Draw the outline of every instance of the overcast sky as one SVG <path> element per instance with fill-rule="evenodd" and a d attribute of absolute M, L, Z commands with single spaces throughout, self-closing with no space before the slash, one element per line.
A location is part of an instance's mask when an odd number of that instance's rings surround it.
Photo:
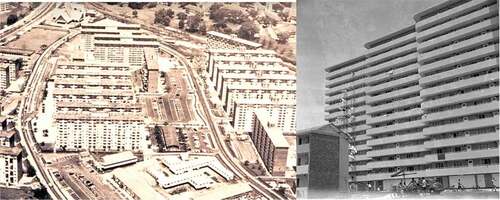
<path fill-rule="evenodd" d="M 363 46 L 366 42 L 408 26 L 412 24 L 414 14 L 440 3 L 444 0 L 297 0 L 298 27 L 297 32 L 297 64 L 298 68 L 297 93 L 297 130 L 299 130 L 327 123 L 324 119 L 326 112 L 324 112 L 325 68 L 363 54 L 365 50 Z"/>

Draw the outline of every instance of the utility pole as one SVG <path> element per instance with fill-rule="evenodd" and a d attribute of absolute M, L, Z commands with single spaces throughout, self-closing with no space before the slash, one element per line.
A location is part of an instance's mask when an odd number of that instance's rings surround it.
<path fill-rule="evenodd" d="M 355 186 L 354 190 L 357 190 L 356 175 L 355 176 L 356 164 L 353 163 L 356 161 L 356 143 L 355 136 L 353 136 L 349 133 L 355 132 L 354 131 L 355 126 L 351 123 L 355 121 L 355 116 L 353 115 L 354 109 L 355 98 L 351 95 L 349 97 L 349 91 L 353 92 L 350 94 L 354 94 L 354 89 L 350 86 L 343 90 L 343 98 L 341 99 L 343 103 L 342 109 L 344 113 L 343 115 L 341 129 L 344 133 L 349 139 L 349 165 L 351 169 L 352 167 L 353 172 L 351 176 L 353 182 Z M 349 190 L 351 190 L 351 188 L 348 184 Z"/>

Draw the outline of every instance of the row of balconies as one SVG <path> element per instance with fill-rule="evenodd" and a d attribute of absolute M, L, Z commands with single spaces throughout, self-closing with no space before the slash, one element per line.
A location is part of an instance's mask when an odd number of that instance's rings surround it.
<path fill-rule="evenodd" d="M 393 88 L 418 82 L 420 78 L 420 75 L 418 74 L 414 74 L 409 76 L 400 78 L 395 80 L 393 80 L 377 85 L 368 87 L 367 91 L 365 92 L 368 94 L 372 94 L 387 90 Z"/>
<path fill-rule="evenodd" d="M 455 56 L 450 57 L 436 62 L 431 63 L 427 65 L 421 65 L 419 69 L 420 74 L 432 72 L 441 69 L 445 67 L 447 67 L 460 64 L 461 63 L 473 60 L 478 58 L 483 57 L 494 54 L 498 54 L 498 44 L 494 45 L 488 46 L 487 47 L 481 48 Z"/>
<path fill-rule="evenodd" d="M 396 119 L 407 118 L 415 116 L 421 116 L 423 113 L 422 109 L 418 108 L 414 108 L 406 111 L 399 112 L 395 112 L 391 114 L 388 114 L 375 117 L 368 118 L 366 121 L 366 123 L 370 125 L 372 124 L 376 124 L 384 122 L 396 120 Z"/>
<path fill-rule="evenodd" d="M 498 40 L 498 31 L 494 31 L 489 33 L 480 35 L 457 43 L 452 44 L 448 46 L 437 49 L 427 52 L 419 54 L 418 60 L 420 63 L 424 63 L 433 59 L 439 58 L 440 57 L 444 55 L 450 54 L 455 52 L 459 52 L 465 49 L 470 48 L 479 44 L 485 44 L 492 41 Z"/>
<path fill-rule="evenodd" d="M 377 82 L 383 81 L 392 77 L 405 75 L 406 74 L 411 74 L 415 72 L 418 72 L 418 64 L 411 64 L 400 68 L 398 68 L 379 74 L 366 78 L 366 83 L 369 85 L 371 85 Z"/>
<path fill-rule="evenodd" d="M 403 89 L 397 90 L 390 92 L 382 94 L 375 96 L 368 96 L 366 99 L 366 104 L 370 104 L 369 105 L 382 101 L 395 98 L 402 97 L 409 95 L 413 93 L 419 92 L 421 89 L 422 88 L 418 85 L 416 85 L 414 86 L 408 87 Z"/>
<path fill-rule="evenodd" d="M 466 93 L 462 94 L 458 94 L 453 96 L 450 96 L 433 100 L 427 100 L 422 102 L 421 104 L 421 108 L 425 110 L 427 110 L 433 108 L 465 102 L 470 101 L 475 99 L 479 99 L 498 96 L 499 94 L 499 88 L 500 87 L 496 86 L 495 87 L 491 87 L 486 89 L 483 89 Z"/>
<path fill-rule="evenodd" d="M 371 48 L 367 50 L 367 55 L 370 56 L 371 56 L 385 50 L 389 48 L 394 48 L 394 46 L 396 46 L 402 43 L 406 43 L 415 40 L 416 36 L 415 33 L 411 33 L 402 37 L 396 38 L 393 40 L 375 47 Z"/>
<path fill-rule="evenodd" d="M 418 47 L 418 51 L 421 52 L 435 47 L 461 38 L 465 36 L 471 35 L 495 28 L 498 28 L 498 17 L 496 17 L 491 19 L 468 26 L 445 34 L 426 41 L 419 43 Z"/>
<path fill-rule="evenodd" d="M 448 110 L 440 112 L 430 113 L 426 114 L 422 116 L 422 120 L 425 122 L 429 122 L 442 120 L 461 116 L 479 113 L 482 113 L 490 111 L 498 111 L 498 107 L 499 103 L 498 101 L 491 101 L 493 102 L 472 106 L 468 106 L 457 109 Z"/>
<path fill-rule="evenodd" d="M 414 105 L 420 104 L 422 102 L 422 98 L 419 96 L 415 96 L 417 97 L 413 97 L 401 100 L 390 102 L 392 103 L 383 104 L 375 106 L 372 105 L 367 108 L 366 111 L 367 114 L 371 114 L 381 112 L 395 109 L 409 106 Z"/>
<path fill-rule="evenodd" d="M 463 25 L 483 18 L 494 15 L 494 14 L 498 13 L 498 9 L 497 6 L 490 6 L 492 7 L 487 7 L 476 11 L 467 15 L 463 16 L 457 18 L 439 25 L 421 32 L 417 32 L 417 41 L 420 41 L 425 40 L 431 37 L 445 32 L 452 29 Z"/>
<path fill-rule="evenodd" d="M 369 74 L 374 74 L 378 72 L 384 71 L 392 68 L 395 67 L 408 64 L 411 63 L 416 62 L 417 58 L 417 52 L 413 53 L 411 53 L 407 55 L 385 62 L 367 68 L 366 73 Z"/>
<path fill-rule="evenodd" d="M 412 121 L 401 123 L 393 124 L 391 125 L 374 128 L 368 129 L 366 132 L 366 134 L 371 136 L 379 134 L 392 132 L 401 130 L 405 130 L 410 129 L 424 127 L 425 125 L 422 120 L 414 120 L 416 121 Z"/>
<path fill-rule="evenodd" d="M 415 24 L 417 31 L 433 25 L 433 24 L 438 23 L 442 21 L 456 16 L 466 12 L 470 10 L 472 10 L 488 2 L 493 2 L 496 0 L 473 0 L 456 7 L 437 14 L 428 18 L 418 21 Z"/>
<path fill-rule="evenodd" d="M 417 45 L 415 42 L 411 42 L 413 43 L 410 43 L 400 47 L 392 49 L 389 51 L 372 57 L 368 57 L 367 60 L 367 64 L 369 65 L 373 63 L 375 63 L 387 58 L 392 57 L 399 55 L 403 55 L 411 52 L 415 52 L 417 49 Z"/>
<path fill-rule="evenodd" d="M 500 59 L 496 58 L 494 59 L 484 60 L 480 62 L 469 65 L 463 66 L 462 67 L 440 73 L 435 74 L 423 77 L 420 78 L 419 83 L 420 85 L 424 87 L 430 84 L 432 84 L 436 82 L 448 79 L 456 78 L 458 76 L 463 75 L 470 74 L 488 69 L 494 67 L 498 67 L 499 65 L 499 60 Z"/>
<path fill-rule="evenodd" d="M 325 86 L 328 88 L 327 93 L 328 94 L 339 92 L 342 92 L 342 90 L 352 88 L 354 88 L 358 86 L 362 85 L 366 83 L 366 80 L 363 78 L 352 82 L 345 83 L 337 86 L 332 87 L 329 85 Z"/>
<path fill-rule="evenodd" d="M 357 70 L 360 70 L 366 67 L 366 61 L 362 61 L 342 68 L 341 69 L 330 72 L 329 73 L 327 76 L 327 79 L 334 79 L 341 76 L 352 73 L 353 72 L 361 74 L 365 73 Z M 357 71 L 359 72 L 356 72 Z"/>
<path fill-rule="evenodd" d="M 424 142 L 424 147 L 427 149 L 433 149 L 460 145 L 477 143 L 481 143 L 493 141 L 498 141 L 499 139 L 499 131 L 496 131 L 496 132 L 481 134 L 470 135 L 462 137 L 450 138 L 435 140 L 428 140 Z"/>
<path fill-rule="evenodd" d="M 472 129 L 482 128 L 492 126 L 498 125 L 498 120 L 499 120 L 498 116 L 493 116 L 495 117 L 479 119 L 475 120 L 470 120 L 472 121 L 466 120 L 461 122 L 437 126 L 425 127 L 423 130 L 423 134 L 427 136 L 438 134 L 440 134 L 450 132 L 454 132 Z"/>
<path fill-rule="evenodd" d="M 426 135 L 425 137 L 421 132 L 416 132 L 414 133 L 406 134 L 402 135 L 398 135 L 394 136 L 381 138 L 368 140 L 367 143 L 368 146 L 375 146 L 379 145 L 395 143 L 400 142 L 404 142 L 409 141 L 426 139 Z"/>
<path fill-rule="evenodd" d="M 437 95 L 457 90 L 457 89 L 469 87 L 486 84 L 500 80 L 499 79 L 499 71 L 480 76 L 461 80 L 455 82 L 451 82 L 446 84 L 430 88 L 425 88 L 420 91 L 420 96 L 423 97 L 428 97 Z"/>

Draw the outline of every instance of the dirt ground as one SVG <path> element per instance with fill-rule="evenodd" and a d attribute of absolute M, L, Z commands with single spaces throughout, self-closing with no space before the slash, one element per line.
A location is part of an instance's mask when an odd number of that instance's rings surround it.
<path fill-rule="evenodd" d="M 66 34 L 67 33 L 63 31 L 49 30 L 38 28 L 33 28 L 31 31 L 27 32 L 18 39 L 11 42 L 7 44 L 7 47 L 16 48 L 26 49 L 35 51 L 39 49 L 44 44 L 48 46 Z"/>

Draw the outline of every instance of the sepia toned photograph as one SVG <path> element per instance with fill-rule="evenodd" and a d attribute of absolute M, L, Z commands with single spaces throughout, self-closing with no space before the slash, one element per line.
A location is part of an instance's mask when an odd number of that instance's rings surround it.
<path fill-rule="evenodd" d="M 295 2 L 190 2 L 0 2 L 0 9 L 0 199 L 109 200 L 212 199 L 296 199 L 295 163 L 296 159 L 296 44 L 297 8 Z"/>
<path fill-rule="evenodd" d="M 499 174 L 499 95 L 498 0 L 420 0 L 416 1 L 394 0 L 318 0 L 314 1 L 298 0 L 297 5 L 298 26 L 297 37 L 297 64 L 298 68 L 297 85 L 297 199 L 499 199 Z"/>

